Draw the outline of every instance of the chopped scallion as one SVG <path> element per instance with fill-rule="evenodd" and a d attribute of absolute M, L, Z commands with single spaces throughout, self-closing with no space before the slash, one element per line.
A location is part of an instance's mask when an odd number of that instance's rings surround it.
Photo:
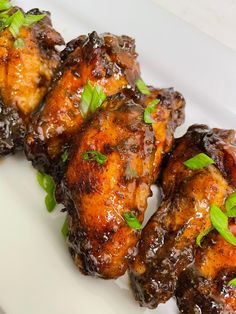
<path fill-rule="evenodd" d="M 28 27 L 35 23 L 36 23 L 43 19 L 46 15 L 46 14 L 33 15 L 27 14 L 26 13 L 24 20 L 23 26 Z"/>
<path fill-rule="evenodd" d="M 137 218 L 133 213 L 129 212 L 125 212 L 123 215 L 129 227 L 131 227 L 131 228 L 139 230 L 142 229 L 142 225 L 141 224 L 138 220 Z"/>
<path fill-rule="evenodd" d="M 236 193 L 232 193 L 226 200 L 225 202 L 225 206 L 228 217 L 236 217 Z"/>
<path fill-rule="evenodd" d="M 199 234 L 196 239 L 196 244 L 201 247 L 201 242 L 204 237 L 211 232 L 214 228 L 212 226 L 208 228 L 207 228 L 203 231 L 200 233 Z"/>
<path fill-rule="evenodd" d="M 214 160 L 208 156 L 204 153 L 199 153 L 199 154 L 189 159 L 182 163 L 185 165 L 185 166 L 193 170 L 196 170 L 204 168 L 214 163 Z"/>
<path fill-rule="evenodd" d="M 6 0 L 0 0 L 0 11 L 2 11 L 10 9 L 12 5 L 11 5 L 10 1 Z"/>
<path fill-rule="evenodd" d="M 56 201 L 54 196 L 54 192 L 52 193 L 48 193 L 45 198 L 45 204 L 48 211 L 48 212 L 52 212 L 54 209 L 56 205 Z"/>
<path fill-rule="evenodd" d="M 9 30 L 14 38 L 17 38 L 18 35 L 21 27 L 23 26 L 28 27 L 44 18 L 47 15 L 43 14 L 35 15 L 25 14 L 20 10 L 18 10 L 11 15 L 8 14 L 10 10 L 0 13 L 0 31 L 1 31 L 5 28 L 9 27 Z M 0 3 L 0 9 L 1 7 L 1 1 Z"/>
<path fill-rule="evenodd" d="M 66 217 L 66 218 L 63 225 L 61 229 L 61 232 L 65 239 L 67 237 L 69 229 L 68 231 L 68 217 Z"/>
<path fill-rule="evenodd" d="M 236 278 L 235 278 L 231 280 L 230 280 L 228 284 L 228 285 L 232 285 L 236 286 Z"/>
<path fill-rule="evenodd" d="M 227 216 L 217 205 L 213 204 L 210 208 L 210 216 L 211 222 L 213 226 L 221 235 L 225 240 L 231 244 L 236 246 L 236 237 L 229 231 L 228 224 L 228 218 Z"/>
<path fill-rule="evenodd" d="M 15 39 L 17 37 L 20 29 L 23 26 L 25 17 L 21 10 L 19 10 L 14 13 L 14 14 L 10 16 L 10 21 L 9 30 Z"/>
<path fill-rule="evenodd" d="M 90 161 L 95 161 L 100 164 L 102 165 L 103 164 L 107 161 L 107 156 L 106 156 L 99 152 L 95 150 L 89 150 L 91 151 L 84 152 L 82 155 L 83 160 Z"/>
<path fill-rule="evenodd" d="M 152 113 L 157 112 L 158 110 L 155 106 L 161 101 L 158 99 L 153 99 L 155 100 L 151 101 L 145 109 L 144 112 L 144 119 L 145 123 L 149 124 L 156 123 L 156 122 L 152 117 Z"/>
<path fill-rule="evenodd" d="M 84 89 L 81 98 L 80 107 L 80 111 L 83 118 L 87 118 L 86 117 L 89 111 L 91 111 L 93 113 L 100 107 L 105 100 L 106 98 L 106 96 L 101 86 L 95 85 L 94 87 L 89 81 L 84 87 Z"/>
<path fill-rule="evenodd" d="M 68 150 L 66 149 L 61 156 L 61 158 L 64 163 L 68 160 L 68 155 L 69 157 L 68 152 Z"/>
<path fill-rule="evenodd" d="M 55 194 L 55 185 L 54 181 L 51 176 L 48 175 L 42 172 L 38 172 L 37 175 L 37 179 L 40 186 L 44 189 L 47 194 L 45 198 L 45 203 L 46 207 L 49 212 L 52 212 L 56 205 Z"/>
<path fill-rule="evenodd" d="M 93 114 L 102 104 L 105 101 L 106 97 L 106 96 L 102 88 L 102 87 L 97 85 L 97 86 L 94 87 L 92 99 L 90 106 L 90 109 Z"/>
<path fill-rule="evenodd" d="M 136 81 L 136 85 L 138 89 L 141 93 L 145 95 L 149 95 L 150 93 L 150 91 L 142 79 L 141 78 Z"/>

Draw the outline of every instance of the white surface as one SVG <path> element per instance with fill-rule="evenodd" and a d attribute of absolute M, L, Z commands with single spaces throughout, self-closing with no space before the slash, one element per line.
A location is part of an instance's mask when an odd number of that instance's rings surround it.
<path fill-rule="evenodd" d="M 169 0 L 153 0 L 155 1 L 164 8 L 175 14 L 179 17 L 198 28 L 202 31 L 213 37 L 222 43 L 236 51 L 236 38 L 235 34 L 236 26 L 236 0 Z"/>
<path fill-rule="evenodd" d="M 105 281 L 83 276 L 79 272 L 73 265 L 60 231 L 64 218 L 61 213 L 48 214 L 44 207 L 44 194 L 36 181 L 35 172 L 27 161 L 19 157 L 11 157 L 0 161 L 0 240 L 0 306 L 6 314 L 92 314 L 136 314 L 140 313 L 149 314 L 154 312 L 140 307 L 133 299 L 125 276 L 117 281 Z M 78 0 L 71 5 L 66 0 L 25 0 L 18 2 L 26 8 L 38 7 L 50 10 L 53 14 L 53 21 L 56 26 L 68 40 L 82 33 L 86 33 L 95 29 L 99 32 L 108 31 L 118 34 L 128 34 L 136 38 L 143 77 L 147 82 L 157 86 L 174 86 L 183 93 L 187 101 L 186 122 L 177 134 L 184 131 L 194 121 L 227 128 L 235 126 L 236 116 L 236 54 L 217 43 L 180 20 L 159 8 L 154 2 L 147 0 L 124 0 L 116 1 L 106 0 Z M 176 312 L 172 300 L 169 304 L 161 306 L 154 313 L 160 314 L 172 314 Z"/>

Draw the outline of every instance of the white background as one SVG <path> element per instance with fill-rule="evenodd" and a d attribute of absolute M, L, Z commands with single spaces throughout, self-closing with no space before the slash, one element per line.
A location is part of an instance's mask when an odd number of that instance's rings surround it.
<path fill-rule="evenodd" d="M 175 14 L 184 20 L 195 26 L 200 29 L 204 32 L 213 37 L 222 43 L 236 51 L 236 38 L 235 34 L 236 28 L 236 0 L 169 0 L 153 0 L 164 8 Z"/>

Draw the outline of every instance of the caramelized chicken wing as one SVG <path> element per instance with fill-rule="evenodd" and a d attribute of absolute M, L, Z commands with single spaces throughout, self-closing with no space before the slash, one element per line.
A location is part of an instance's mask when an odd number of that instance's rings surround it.
<path fill-rule="evenodd" d="M 124 217 L 124 213 L 134 215 L 139 222 L 143 221 L 144 213 L 147 206 L 147 198 L 151 195 L 150 187 L 157 177 L 163 155 L 170 150 L 172 144 L 174 129 L 183 122 L 184 101 L 181 95 L 172 89 L 166 89 L 158 90 L 150 88 L 151 94 L 147 96 L 135 94 L 130 90 L 112 97 L 104 105 L 104 109 L 97 112 L 93 118 L 86 123 L 74 142 L 72 152 L 69 158 L 68 168 L 63 183 L 67 198 L 66 206 L 69 217 L 69 229 L 68 242 L 71 254 L 76 264 L 84 274 L 93 275 L 108 279 L 115 278 L 124 274 L 127 268 L 129 259 L 134 253 L 134 249 L 140 235 L 140 231 L 130 227 Z M 144 109 L 156 98 L 160 100 L 153 115 L 155 123 L 149 124 L 144 122 Z M 100 160 L 89 160 L 88 151 L 91 155 L 94 151 L 102 155 L 105 161 L 101 164 Z"/>
<path fill-rule="evenodd" d="M 0 32 L 0 96 L 1 100 L 0 111 L 0 155 L 5 155 L 23 149 L 23 140 L 26 126 L 28 122 L 29 115 L 38 107 L 46 93 L 52 78 L 55 69 L 59 62 L 59 54 L 55 48 L 55 45 L 60 45 L 64 43 L 62 37 L 52 27 L 49 13 L 44 11 L 40 12 L 37 8 L 25 13 L 30 16 L 35 15 L 45 14 L 45 17 L 39 21 L 27 27 L 23 25 L 19 30 L 18 39 L 18 47 L 16 40 L 13 36 L 8 27 Z M 24 12 L 20 9 L 15 7 L 10 10 L 9 15 L 16 13 L 17 11 Z"/>
<path fill-rule="evenodd" d="M 139 66 L 136 60 L 137 56 L 135 48 L 134 40 L 126 36 L 115 36 L 107 33 L 99 36 L 94 32 L 86 36 L 81 36 L 68 43 L 66 49 L 61 53 L 62 63 L 55 78 L 50 92 L 47 97 L 44 105 L 39 112 L 34 118 L 27 137 L 26 146 L 26 154 L 35 167 L 53 175 L 54 169 L 57 177 L 58 174 L 54 167 L 60 160 L 61 155 L 83 123 L 85 117 L 82 116 L 80 107 L 81 97 L 85 86 L 89 82 L 93 85 L 101 86 L 107 96 L 118 93 L 125 87 L 134 87 L 136 80 L 140 77 Z M 90 118 L 91 112 L 88 112 L 86 118 Z"/>
<path fill-rule="evenodd" d="M 209 211 L 210 205 L 215 204 L 222 208 L 226 197 L 235 190 L 235 173 L 236 157 L 235 133 L 231 130 L 208 129 L 208 127 L 201 125 L 195 125 L 190 127 L 186 135 L 176 141 L 175 148 L 170 156 L 163 172 L 162 185 L 164 197 L 160 207 L 143 229 L 137 255 L 131 267 L 130 274 L 134 294 L 140 305 L 154 308 L 160 303 L 166 302 L 174 293 L 178 278 L 185 268 L 193 262 L 196 249 L 196 239 L 200 232 L 211 226 Z M 215 164 L 196 170 L 189 169 L 182 163 L 202 152 L 207 154 L 214 160 Z M 187 311 L 186 314 L 195 312 Z"/>
<path fill-rule="evenodd" d="M 204 240 L 201 248 L 197 249 L 195 260 L 195 263 L 189 267 L 180 275 L 177 286 L 176 293 L 177 302 L 181 313 L 187 314 L 190 313 L 215 314 L 232 314 L 236 313 L 236 287 L 228 283 L 236 276 L 236 247 L 226 241 L 221 235 L 216 232 L 211 232 Z M 230 227 L 231 232 L 236 236 L 236 226 L 232 219 Z"/>

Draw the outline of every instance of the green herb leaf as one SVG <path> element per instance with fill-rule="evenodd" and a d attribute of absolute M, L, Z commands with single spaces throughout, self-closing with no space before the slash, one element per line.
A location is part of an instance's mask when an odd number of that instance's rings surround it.
<path fill-rule="evenodd" d="M 33 15 L 27 14 L 24 19 L 23 26 L 28 27 L 35 23 L 36 23 L 43 19 L 46 15 L 46 14 Z"/>
<path fill-rule="evenodd" d="M 183 163 L 184 165 L 193 170 L 201 169 L 206 167 L 214 163 L 214 160 L 212 159 L 204 153 L 199 153 L 199 154 L 191 158 L 184 162 Z"/>
<path fill-rule="evenodd" d="M 90 82 L 88 82 L 84 87 L 84 88 L 81 99 L 80 106 L 80 111 L 83 118 L 85 118 L 89 110 L 90 104 L 92 100 L 93 92 L 93 88 Z"/>
<path fill-rule="evenodd" d="M 107 159 L 107 156 L 106 156 L 99 152 L 95 150 L 91 150 L 91 151 L 84 152 L 82 155 L 83 160 L 90 161 L 95 161 L 100 164 L 101 164 L 101 165 L 105 163 Z"/>
<path fill-rule="evenodd" d="M 141 224 L 138 220 L 135 215 L 130 212 L 125 212 L 123 215 L 129 227 L 131 227 L 131 228 L 139 230 L 142 229 L 142 225 Z"/>
<path fill-rule="evenodd" d="M 10 21 L 9 30 L 13 36 L 15 38 L 16 38 L 18 34 L 20 29 L 23 25 L 25 19 L 24 15 L 21 10 L 16 11 L 14 14 L 10 16 Z"/>
<path fill-rule="evenodd" d="M 144 113 L 144 119 L 145 123 L 149 124 L 156 123 L 156 121 L 152 118 L 151 114 L 158 111 L 158 109 L 154 107 L 161 101 L 158 99 L 154 99 L 154 100 L 150 102 L 148 106 L 145 108 Z"/>
<path fill-rule="evenodd" d="M 51 176 L 48 175 L 42 172 L 37 172 L 37 179 L 40 186 L 44 189 L 47 194 L 45 198 L 45 203 L 46 207 L 49 212 L 52 212 L 56 205 L 55 194 L 55 185 L 54 181 Z"/>
<path fill-rule="evenodd" d="M 227 211 L 227 216 L 230 217 L 234 217 L 232 218 L 236 217 L 236 207 L 235 207 L 231 208 L 231 209 Z"/>
<path fill-rule="evenodd" d="M 94 87 L 93 92 L 92 100 L 90 104 L 90 109 L 93 114 L 102 104 L 105 101 L 106 97 L 106 96 L 102 88 L 100 88 L 102 87 L 97 85 L 97 86 Z"/>
<path fill-rule="evenodd" d="M 48 193 L 50 193 L 55 190 L 55 185 L 54 181 L 52 177 L 42 172 L 38 172 L 37 175 L 38 182 L 43 189 Z"/>
<path fill-rule="evenodd" d="M 68 152 L 68 150 L 66 149 L 61 156 L 61 158 L 64 163 L 68 160 L 68 155 L 69 157 Z"/>
<path fill-rule="evenodd" d="M 234 193 L 233 193 L 227 198 L 225 202 L 225 206 L 228 217 L 236 217 L 236 192 Z"/>
<path fill-rule="evenodd" d="M 150 93 L 150 91 L 142 79 L 141 78 L 136 81 L 136 86 L 141 93 L 145 95 L 149 95 Z"/>
<path fill-rule="evenodd" d="M 48 211 L 48 212 L 52 212 L 56 206 L 56 202 L 54 194 L 54 192 L 50 193 L 48 193 L 45 198 L 45 204 Z"/>
<path fill-rule="evenodd" d="M 10 9 L 12 5 L 11 5 L 10 1 L 6 0 L 0 0 L 0 11 L 2 11 Z"/>
<path fill-rule="evenodd" d="M 21 27 L 23 26 L 28 27 L 35 23 L 36 23 L 46 16 L 45 14 L 35 15 L 24 15 L 24 14 L 21 10 L 17 10 L 16 12 L 11 15 L 8 15 L 8 11 L 5 11 L 0 14 L 0 30 L 1 32 L 4 28 L 9 27 L 9 30 L 15 39 L 18 35 Z M 1 1 L 0 4 L 1 6 Z"/>
<path fill-rule="evenodd" d="M 67 237 L 69 229 L 68 231 L 68 218 L 67 216 L 62 227 L 61 232 L 65 239 Z"/>
<path fill-rule="evenodd" d="M 81 98 L 80 107 L 80 111 L 83 118 L 86 118 L 87 115 L 90 110 L 93 114 L 96 110 L 96 109 L 100 107 L 105 100 L 106 98 L 106 96 L 103 90 L 100 86 L 97 85 L 93 87 L 91 83 L 89 81 L 84 87 L 84 89 Z"/>
<path fill-rule="evenodd" d="M 10 16 L 6 13 L 9 11 L 5 11 L 1 13 L 0 14 L 0 32 L 2 32 L 5 28 L 9 26 L 11 22 L 11 16 Z"/>
<path fill-rule="evenodd" d="M 45 174 L 39 171 L 37 173 L 37 180 L 40 186 L 44 189 L 44 181 L 43 183 L 44 179 L 44 176 Z"/>
<path fill-rule="evenodd" d="M 232 279 L 231 281 L 229 281 L 228 285 L 232 285 L 236 286 L 236 278 Z"/>
<path fill-rule="evenodd" d="M 196 239 L 196 243 L 200 248 L 201 246 L 201 242 L 204 237 L 211 232 L 214 228 L 212 226 L 208 228 L 207 228 L 203 231 L 200 233 L 199 234 Z"/>
<path fill-rule="evenodd" d="M 228 218 L 224 213 L 217 205 L 213 204 L 210 208 L 210 218 L 213 226 L 221 235 L 225 240 L 231 244 L 236 246 L 236 237 L 229 231 L 228 226 Z"/>
<path fill-rule="evenodd" d="M 20 38 L 16 39 L 14 43 L 14 47 L 17 49 L 24 47 L 24 40 Z"/>

